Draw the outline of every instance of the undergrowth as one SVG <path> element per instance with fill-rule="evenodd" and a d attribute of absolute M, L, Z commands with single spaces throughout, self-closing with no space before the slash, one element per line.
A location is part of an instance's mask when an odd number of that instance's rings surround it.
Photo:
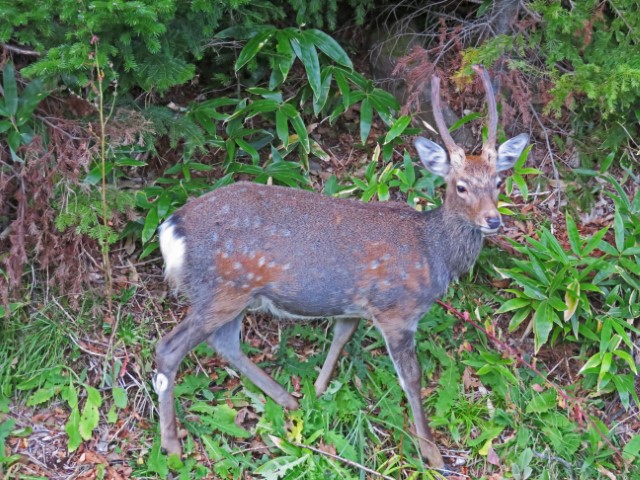
<path fill-rule="evenodd" d="M 156 227 L 189 198 L 240 179 L 322 190 L 325 195 L 359 198 L 362 202 L 400 200 L 419 210 L 439 204 L 442 182 L 416 166 L 405 147 L 408 136 L 418 133 L 395 99 L 360 72 L 340 43 L 314 26 L 335 24 L 341 2 L 286 4 L 313 25 L 296 28 L 280 24 L 285 6 L 275 2 L 227 3 L 214 13 L 205 5 L 114 3 L 96 8 L 62 2 L 57 29 L 48 25 L 37 38 L 41 16 L 57 6 L 17 3 L 8 11 L 11 26 L 0 32 L 0 41 L 22 42 L 47 53 L 30 64 L 23 58 L 33 53 L 6 43 L 20 67 L 3 57 L 0 139 L 3 156 L 0 173 L 0 243 L 2 310 L 0 344 L 0 475 L 39 478 L 55 476 L 53 462 L 42 465 L 40 451 L 65 464 L 91 464 L 98 477 L 205 478 L 440 478 L 421 464 L 403 394 L 379 334 L 363 323 L 347 347 L 327 393 L 315 399 L 313 382 L 328 346 L 327 323 L 282 326 L 251 315 L 245 320 L 244 351 L 300 399 L 301 410 L 287 413 L 202 345 L 185 363 L 175 391 L 186 457 L 161 456 L 151 384 L 155 340 L 185 313 L 158 283 Z M 637 3 L 622 1 L 568 5 L 536 2 L 516 20 L 521 33 L 493 38 L 478 47 L 465 48 L 474 28 L 486 21 L 487 5 L 472 4 L 469 30 L 433 23 L 439 41 L 430 49 L 416 49 L 399 64 L 411 89 L 418 90 L 434 71 L 455 79 L 459 92 L 447 92 L 452 106 L 465 114 L 451 129 L 466 125 L 481 135 L 479 103 L 478 87 L 468 76 L 471 63 L 495 64 L 503 95 L 500 104 L 506 134 L 519 122 L 539 137 L 516 165 L 500 204 L 509 239 L 485 249 L 475 270 L 451 288 L 445 300 L 460 316 L 436 307 L 421 321 L 416 341 L 425 381 L 424 404 L 450 463 L 471 478 L 636 478 L 640 453 L 637 383 L 638 296 L 640 292 L 640 196 L 636 172 L 637 68 L 633 52 Z M 207 47 L 221 55 L 208 59 L 201 39 L 215 38 Z M 196 91 L 196 65 L 208 93 Z M 210 96 L 211 88 L 232 85 L 236 88 Z M 371 4 L 357 1 L 358 16 Z M 121 34 L 132 22 L 136 35 Z M 571 166 L 576 147 L 580 164 Z M 243 21 L 227 24 L 235 14 Z"/>

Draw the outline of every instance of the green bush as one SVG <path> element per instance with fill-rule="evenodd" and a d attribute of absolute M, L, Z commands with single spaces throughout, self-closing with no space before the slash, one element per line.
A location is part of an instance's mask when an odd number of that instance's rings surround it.
<path fill-rule="evenodd" d="M 173 86 L 182 85 L 193 79 L 196 73 L 196 63 L 206 70 L 207 82 L 215 78 L 229 80 L 220 71 L 230 73 L 231 56 L 206 54 L 219 49 L 211 41 L 215 32 L 234 25 L 248 26 L 283 21 L 292 9 L 301 24 L 335 27 L 339 8 L 355 8 L 357 21 L 362 23 L 366 12 L 373 6 L 371 0 L 359 0 L 320 2 L 306 2 L 274 0 L 222 0 L 215 2 L 181 2 L 174 0 L 151 1 L 147 0 L 115 0 L 91 2 L 80 2 L 69 0 L 36 2 L 18 1 L 0 1 L 0 9 L 3 13 L 3 25 L 0 29 L 0 43 L 15 42 L 44 54 L 42 58 L 23 70 L 23 74 L 43 78 L 62 77 L 67 85 L 84 86 L 89 82 L 94 64 L 94 42 L 99 41 L 98 55 L 100 65 L 109 66 L 107 81 L 117 80 L 121 91 L 127 91 L 135 87 L 163 93 Z"/>
<path fill-rule="evenodd" d="M 608 153 L 614 152 L 613 156 L 627 166 L 633 161 L 633 156 L 626 147 L 639 136 L 638 122 L 640 118 L 640 56 L 637 49 L 640 44 L 640 2 L 636 0 L 617 0 L 604 3 L 593 0 L 566 2 L 538 0 L 529 5 L 535 17 L 536 27 L 526 29 L 514 36 L 500 36 L 490 39 L 480 47 L 465 50 L 463 65 L 468 66 L 474 63 L 492 64 L 506 56 L 511 67 L 521 71 L 534 81 L 543 77 L 548 78 L 553 86 L 548 92 L 550 101 L 546 106 L 547 113 L 566 118 L 572 130 L 571 136 L 580 152 L 583 167 L 599 169 Z M 556 141 L 562 149 L 568 138 L 564 135 Z"/>

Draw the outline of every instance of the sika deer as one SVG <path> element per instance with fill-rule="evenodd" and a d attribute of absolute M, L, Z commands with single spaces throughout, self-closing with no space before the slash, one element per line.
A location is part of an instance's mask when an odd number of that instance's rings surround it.
<path fill-rule="evenodd" d="M 414 337 L 418 322 L 438 297 L 445 293 L 450 283 L 472 267 L 480 251 L 484 236 L 496 233 L 502 222 L 496 206 L 500 182 L 498 172 L 511 168 L 529 141 L 524 133 L 496 147 L 497 111 L 488 73 L 481 67 L 475 67 L 484 82 L 489 114 L 488 138 L 479 156 L 468 156 L 455 144 L 446 127 L 439 105 L 439 78 L 432 77 L 432 99 L 436 123 L 447 150 L 421 137 L 414 142 L 424 167 L 447 180 L 447 193 L 443 206 L 420 213 L 404 206 L 331 198 L 306 191 L 244 183 L 221 188 L 192 201 L 172 215 L 160 228 L 160 244 L 166 267 L 166 278 L 190 297 L 191 309 L 185 320 L 158 342 L 154 386 L 158 394 L 162 446 L 168 453 L 180 453 L 181 447 L 177 436 L 173 394 L 175 378 L 180 362 L 192 348 L 204 341 L 280 405 L 296 410 L 298 401 L 256 365 L 240 349 L 241 324 L 245 310 L 264 310 L 275 316 L 299 319 L 335 317 L 334 337 L 314 388 L 318 396 L 325 391 L 342 349 L 356 329 L 360 318 L 370 319 L 382 335 L 412 410 L 422 456 L 436 469 L 445 465 L 424 415 L 420 393 L 421 373 L 415 350 Z"/>

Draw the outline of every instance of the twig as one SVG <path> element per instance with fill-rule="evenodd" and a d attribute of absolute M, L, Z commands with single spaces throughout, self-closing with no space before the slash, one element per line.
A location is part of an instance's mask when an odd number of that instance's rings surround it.
<path fill-rule="evenodd" d="M 558 211 L 560 208 L 561 192 L 559 172 L 556 165 L 554 156 L 547 131 L 547 130 L 542 122 L 538 113 L 532 105 L 530 105 L 530 109 L 532 112 L 543 132 L 547 149 L 551 163 L 556 184 L 556 189 L 558 197 L 556 203 Z"/>
<path fill-rule="evenodd" d="M 396 480 L 391 477 L 380 473 L 365 466 L 353 461 L 337 455 L 329 453 L 311 446 L 299 443 L 292 443 L 296 447 L 308 449 L 314 452 L 340 461 L 346 464 L 371 474 L 377 476 L 386 480 Z"/>
<path fill-rule="evenodd" d="M 546 384 L 555 390 L 558 395 L 562 398 L 567 405 L 573 404 L 574 413 L 588 422 L 592 428 L 594 428 L 605 443 L 622 459 L 622 453 L 600 429 L 596 423 L 588 416 L 579 399 L 567 393 L 564 389 L 548 378 L 539 370 L 524 358 L 523 354 L 517 349 L 505 343 L 476 322 L 472 320 L 468 312 L 461 312 L 449 305 L 439 300 L 435 301 L 455 316 L 466 323 L 470 324 L 483 333 L 492 341 L 499 346 L 501 350 L 515 360 L 520 365 L 524 365 L 538 376 L 543 379 Z"/>
<path fill-rule="evenodd" d="M 38 56 L 42 55 L 40 53 L 33 50 L 23 48 L 6 44 L 1 44 L 2 48 L 8 51 L 10 51 L 21 55 L 34 56 Z"/>

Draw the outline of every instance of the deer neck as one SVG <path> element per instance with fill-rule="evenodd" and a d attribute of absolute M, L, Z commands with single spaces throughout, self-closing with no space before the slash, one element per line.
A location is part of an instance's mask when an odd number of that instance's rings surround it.
<path fill-rule="evenodd" d="M 478 258 L 483 242 L 483 236 L 479 228 L 461 214 L 449 208 L 446 204 L 428 212 L 428 216 L 430 244 L 448 273 L 448 280 L 452 282 L 470 270 Z"/>

